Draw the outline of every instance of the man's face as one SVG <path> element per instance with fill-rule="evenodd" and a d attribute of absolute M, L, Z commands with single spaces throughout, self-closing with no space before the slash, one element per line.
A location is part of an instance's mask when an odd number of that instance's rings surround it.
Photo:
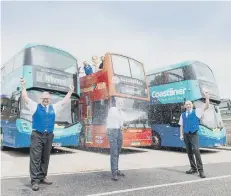
<path fill-rule="evenodd" d="M 185 103 L 185 107 L 189 112 L 193 107 L 193 105 L 191 101 L 186 101 Z"/>
<path fill-rule="evenodd" d="M 104 56 L 102 56 L 101 59 L 102 63 L 104 60 Z"/>
<path fill-rule="evenodd" d="M 83 63 L 84 66 L 87 66 L 87 62 L 85 60 Z"/>
<path fill-rule="evenodd" d="M 49 105 L 51 100 L 51 95 L 47 92 L 43 92 L 41 96 L 41 104 L 45 106 Z"/>
<path fill-rule="evenodd" d="M 123 99 L 119 98 L 117 98 L 116 102 L 117 104 L 117 106 L 120 110 L 123 106 Z"/>

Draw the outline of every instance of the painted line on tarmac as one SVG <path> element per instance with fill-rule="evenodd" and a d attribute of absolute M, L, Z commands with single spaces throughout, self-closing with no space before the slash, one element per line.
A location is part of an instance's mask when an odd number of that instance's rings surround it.
<path fill-rule="evenodd" d="M 195 180 L 185 181 L 173 183 L 162 184 L 158 185 L 148 186 L 136 188 L 127 189 L 115 191 L 101 193 L 95 194 L 85 195 L 88 196 L 101 196 L 112 195 L 116 194 L 132 192 L 137 191 L 143 190 L 154 189 L 166 187 L 170 187 L 173 186 L 189 184 L 193 183 L 197 183 L 201 182 L 214 180 L 221 179 L 230 178 L 231 176 L 231 175 L 225 175 L 223 176 L 214 177 Z"/>

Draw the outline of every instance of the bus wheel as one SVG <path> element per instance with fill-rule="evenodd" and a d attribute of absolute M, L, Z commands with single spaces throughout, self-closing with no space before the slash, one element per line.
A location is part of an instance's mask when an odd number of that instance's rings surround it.
<path fill-rule="evenodd" d="M 160 137 L 157 133 L 153 132 L 152 139 L 152 148 L 158 150 L 161 148 L 161 141 Z"/>
<path fill-rule="evenodd" d="M 1 146 L 1 151 L 5 151 L 6 149 L 6 147 L 2 145 Z"/>
<path fill-rule="evenodd" d="M 6 149 L 5 145 L 4 147 L 3 144 L 3 135 L 1 133 L 1 151 L 7 150 Z"/>

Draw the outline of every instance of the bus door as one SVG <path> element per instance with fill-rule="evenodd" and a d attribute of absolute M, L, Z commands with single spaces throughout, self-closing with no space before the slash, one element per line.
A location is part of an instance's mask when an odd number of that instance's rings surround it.
<path fill-rule="evenodd" d="M 8 121 L 8 140 L 9 140 L 11 144 L 15 145 L 16 139 L 16 138 L 18 131 L 16 127 L 16 121 L 19 117 L 19 111 L 20 97 L 20 93 L 16 93 L 18 94 L 12 94 L 12 96 L 10 102 L 10 111 Z"/>
<path fill-rule="evenodd" d="M 10 114 L 11 107 L 10 106 L 11 102 L 9 97 L 1 97 L 1 121 L 2 137 L 2 141 L 6 142 L 7 143 L 11 143 L 10 137 L 11 133 L 10 135 L 8 127 L 8 122 Z"/>
<path fill-rule="evenodd" d="M 171 107 L 171 120 L 170 124 L 171 126 L 174 139 L 173 140 L 175 145 L 174 146 L 178 147 L 182 147 L 183 143 L 183 142 L 180 138 L 180 126 L 178 124 L 180 119 L 181 111 L 181 104 L 173 104 Z"/>

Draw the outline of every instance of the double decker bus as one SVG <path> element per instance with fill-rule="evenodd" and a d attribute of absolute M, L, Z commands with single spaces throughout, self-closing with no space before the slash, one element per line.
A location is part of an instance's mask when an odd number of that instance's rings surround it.
<path fill-rule="evenodd" d="M 30 147 L 30 137 L 32 130 L 32 115 L 27 108 L 21 98 L 21 90 L 20 77 L 23 77 L 26 81 L 26 87 L 29 98 L 39 103 L 40 96 L 43 91 L 47 91 L 51 93 L 52 97 L 52 103 L 55 103 L 63 99 L 68 91 L 70 85 L 74 85 L 74 91 L 70 100 L 63 108 L 61 112 L 56 115 L 56 120 L 55 124 L 53 146 L 67 146 L 78 145 L 80 132 L 82 127 L 78 118 L 78 103 L 80 95 L 80 85 L 78 73 L 77 60 L 72 55 L 65 51 L 50 46 L 35 44 L 29 44 L 25 47 L 4 65 L 1 70 L 1 114 L 2 150 L 5 146 L 15 148 Z"/>
<path fill-rule="evenodd" d="M 151 129 L 148 124 L 148 114 L 149 94 L 146 77 L 143 64 L 132 58 L 118 54 L 110 53 L 106 53 L 104 58 L 103 69 L 91 75 L 87 75 L 80 78 L 81 97 L 79 107 L 81 121 L 83 125 L 83 129 L 80 136 L 80 146 L 85 147 L 105 148 L 109 148 L 109 143 L 106 132 L 106 122 L 109 108 L 110 108 L 112 96 L 122 98 L 124 104 L 123 111 L 126 117 L 127 131 L 123 130 L 123 147 L 142 146 L 151 146 L 152 140 L 151 135 L 152 137 Z"/>
<path fill-rule="evenodd" d="M 147 74 L 150 96 L 149 119 L 153 133 L 153 147 L 158 149 L 162 146 L 171 147 L 184 147 L 184 142 L 180 140 L 180 132 L 178 123 L 180 118 L 180 116 L 184 109 L 184 102 L 187 100 L 191 100 L 195 107 L 202 107 L 205 101 L 204 90 L 208 90 L 210 94 L 210 102 L 209 109 L 205 110 L 204 116 L 200 122 L 200 127 L 198 133 L 200 147 L 213 147 L 223 145 L 225 145 L 226 139 L 226 130 L 223 124 L 219 107 L 221 101 L 217 84 L 212 70 L 204 63 L 197 61 L 185 61 L 180 63 L 151 71 Z"/>

